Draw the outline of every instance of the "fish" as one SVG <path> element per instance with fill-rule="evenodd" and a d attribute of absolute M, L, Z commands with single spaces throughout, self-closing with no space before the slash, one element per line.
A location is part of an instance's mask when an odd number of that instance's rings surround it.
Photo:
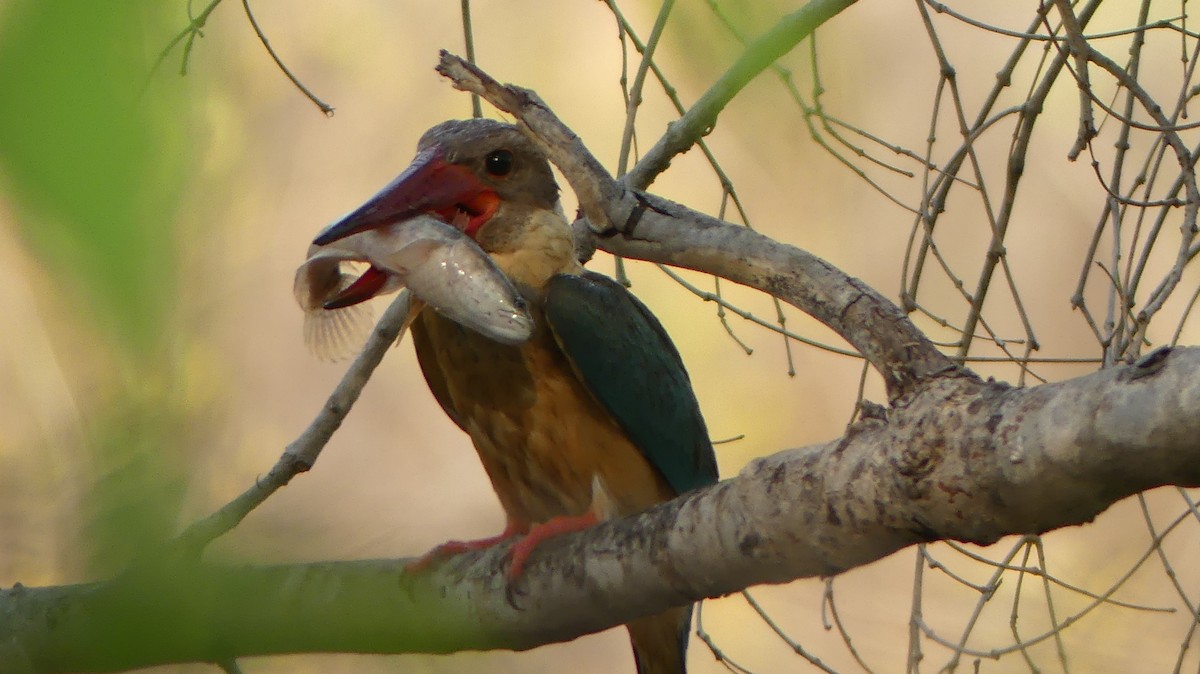
<path fill-rule="evenodd" d="M 407 288 L 412 295 L 409 322 L 426 306 L 462 326 L 503 344 L 517 345 L 527 340 L 533 334 L 534 322 L 524 298 L 488 255 L 473 240 L 457 228 L 430 215 L 420 214 L 379 228 L 362 231 L 324 245 L 311 244 L 305 261 L 296 270 L 293 288 L 296 301 L 304 312 L 304 340 L 310 351 L 320 359 L 330 361 L 342 360 L 357 354 L 374 324 L 373 310 L 363 300 Z"/>

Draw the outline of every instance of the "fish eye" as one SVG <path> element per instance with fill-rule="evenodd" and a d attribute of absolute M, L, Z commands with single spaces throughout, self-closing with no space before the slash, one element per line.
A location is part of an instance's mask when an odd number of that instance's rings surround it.
<path fill-rule="evenodd" d="M 493 176 L 500 177 L 507 175 L 511 172 L 513 165 L 514 158 L 511 152 L 505 149 L 500 149 L 492 152 L 487 155 L 485 161 L 485 167 L 488 173 Z"/>

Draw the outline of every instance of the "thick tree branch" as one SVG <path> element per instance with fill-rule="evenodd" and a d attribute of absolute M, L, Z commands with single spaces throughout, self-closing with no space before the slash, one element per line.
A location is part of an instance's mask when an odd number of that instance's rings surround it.
<path fill-rule="evenodd" d="M 632 518 L 605 523 L 581 534 L 558 537 L 539 547 L 521 580 L 509 587 L 503 577 L 505 547 L 459 556 L 422 575 L 403 575 L 402 561 L 345 562 L 258 568 L 183 567 L 137 571 L 107 583 L 47 588 L 16 588 L 0 593 L 0 633 L 12 636 L 36 671 L 111 670 L 169 662 L 218 660 L 240 655 L 326 651 L 393 653 L 500 648 L 523 649 L 592 632 L 676 605 L 758 584 L 834 574 L 875 560 L 914 543 L 942 539 L 989 543 L 1009 534 L 1029 534 L 1086 522 L 1120 498 L 1159 485 L 1200 486 L 1200 348 L 1157 351 L 1135 365 L 1113 368 L 1069 381 L 1022 390 L 962 377 L 937 377 L 884 419 L 863 420 L 837 441 L 784 452 L 752 462 L 735 478 L 687 495 Z"/>

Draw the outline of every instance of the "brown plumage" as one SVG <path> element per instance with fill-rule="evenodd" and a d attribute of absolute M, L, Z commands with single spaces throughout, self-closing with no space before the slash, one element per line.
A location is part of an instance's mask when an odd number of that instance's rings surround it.
<path fill-rule="evenodd" d="M 606 518 L 631 514 L 716 479 L 715 460 L 678 354 L 649 312 L 617 284 L 584 271 L 575 258 L 571 231 L 558 206 L 558 189 L 546 160 L 516 127 L 487 120 L 449 121 L 430 129 L 419 141 L 417 160 L 398 180 L 328 233 L 360 231 L 377 223 L 422 212 L 433 213 L 472 236 L 526 300 L 535 325 L 531 338 L 520 345 L 501 344 L 427 309 L 413 322 L 412 333 L 418 359 L 431 391 L 451 419 L 470 436 L 507 517 L 506 534 L 480 542 L 443 546 L 441 553 L 492 544 L 508 535 L 533 533 L 515 548 L 514 574 L 539 539 Z M 640 674 L 683 674 L 691 607 L 685 606 L 628 624 Z M 638 414 L 665 401 L 675 404 L 662 419 L 668 435 L 694 437 L 693 444 L 677 451 L 634 439 L 646 424 Z M 578 289 L 611 304 L 613 316 L 636 328 L 628 343 L 624 332 L 606 333 L 596 307 L 583 307 L 550 295 Z M 603 336 L 595 347 L 611 351 L 600 365 L 578 343 L 594 334 Z M 650 363 L 650 367 L 624 366 L 626 349 L 630 357 Z M 644 371 L 662 367 L 671 376 L 656 378 Z M 668 426 L 682 419 L 685 433 L 676 433 Z M 635 404 L 624 407 L 626 394 Z"/>

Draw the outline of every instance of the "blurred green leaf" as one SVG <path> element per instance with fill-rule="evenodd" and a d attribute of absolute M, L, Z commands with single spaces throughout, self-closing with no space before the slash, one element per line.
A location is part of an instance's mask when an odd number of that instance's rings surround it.
<path fill-rule="evenodd" d="M 142 97 L 151 55 L 170 38 L 168 33 L 146 35 L 146 26 L 164 27 L 163 14 L 172 4 L 147 1 L 96 2 L 88 0 L 11 1 L 0 18 L 0 88 L 6 100 L 0 108 L 0 168 L 19 205 L 17 226 L 40 258 L 84 295 L 82 304 L 94 304 L 95 317 L 135 354 L 160 345 L 174 290 L 177 252 L 171 224 L 183 177 L 182 155 L 172 138 L 169 114 L 172 105 L 157 92 Z"/>
<path fill-rule="evenodd" d="M 109 575 L 118 571 L 130 560 L 153 549 L 176 532 L 178 513 L 186 484 L 182 451 L 188 445 L 182 439 L 188 430 L 181 411 L 161 400 L 139 400 L 131 396 L 98 412 L 90 431 L 94 459 L 87 497 L 83 503 L 84 551 L 80 558 L 93 575 Z"/>
<path fill-rule="evenodd" d="M 183 23 L 182 5 L 151 0 L 96 2 L 92 0 L 9 0 L 0 11 L 0 89 L 6 101 L 0 108 L 0 181 L 14 207 L 16 228 L 34 255 L 56 281 L 50 292 L 70 297 L 63 305 L 76 312 L 81 326 L 96 326 L 105 339 L 73 362 L 101 362 L 100 373 L 80 376 L 84 391 L 79 391 L 87 429 L 87 462 L 83 533 L 92 572 L 112 572 L 149 543 L 169 535 L 175 525 L 183 480 L 186 416 L 172 381 L 177 371 L 170 358 L 181 337 L 175 310 L 180 252 L 174 220 L 189 165 L 182 130 L 187 128 L 187 102 L 168 73 L 146 89 L 152 59 Z"/>

